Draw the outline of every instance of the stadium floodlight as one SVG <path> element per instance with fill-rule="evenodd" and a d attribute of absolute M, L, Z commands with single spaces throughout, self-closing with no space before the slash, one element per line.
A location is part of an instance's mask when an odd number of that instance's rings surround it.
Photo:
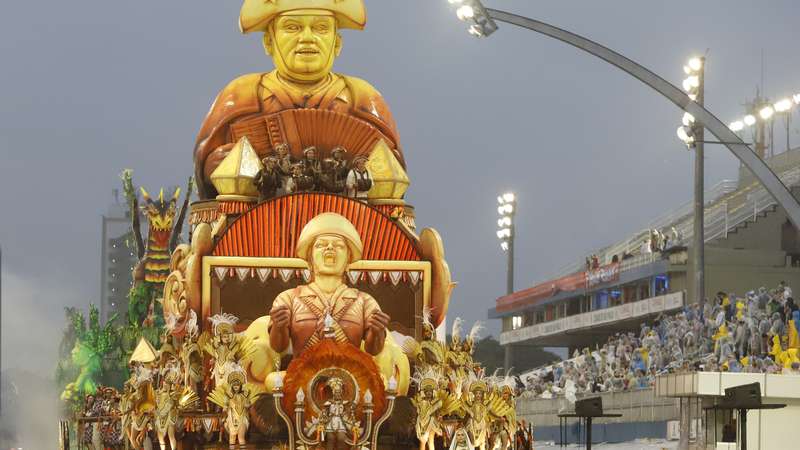
<path fill-rule="evenodd" d="M 743 121 L 746 126 L 751 126 L 755 124 L 756 123 L 756 119 L 754 115 L 750 114 L 744 116 Z"/>
<path fill-rule="evenodd" d="M 695 143 L 694 132 L 690 127 L 680 126 L 677 130 L 677 135 L 682 142 L 689 147 L 693 147 Z"/>
<path fill-rule="evenodd" d="M 703 62 L 701 58 L 697 57 L 692 57 L 688 62 L 688 66 L 691 70 L 693 72 L 698 72 L 703 66 Z"/>
<path fill-rule="evenodd" d="M 460 20 L 471 23 L 468 29 L 468 33 L 477 37 L 486 37 L 490 35 L 498 29 L 496 22 L 490 16 L 487 10 L 482 4 L 480 0 L 447 0 L 451 5 L 456 6 L 456 15 Z"/>
<path fill-rule="evenodd" d="M 744 123 L 740 120 L 739 120 L 732 122 L 729 126 L 729 127 L 732 131 L 737 132 L 741 131 L 744 127 Z"/>
<path fill-rule="evenodd" d="M 683 82 L 683 87 L 685 91 L 691 91 L 694 89 L 699 87 L 699 77 L 696 75 L 690 75 L 690 76 L 686 78 Z"/>
<path fill-rule="evenodd" d="M 766 120 L 770 119 L 773 115 L 775 111 L 772 106 L 766 106 L 759 111 L 759 114 L 762 119 Z"/>
<path fill-rule="evenodd" d="M 474 8 L 469 5 L 463 5 L 458 8 L 456 12 L 457 16 L 460 20 L 465 21 L 474 17 L 475 13 Z"/>
<path fill-rule="evenodd" d="M 775 112 L 783 113 L 788 111 L 792 108 L 793 104 L 792 105 L 792 100 L 788 98 L 784 98 L 777 102 L 773 105 Z"/>
<path fill-rule="evenodd" d="M 793 100 L 795 104 L 800 104 L 800 94 L 797 94 L 793 95 Z"/>
<path fill-rule="evenodd" d="M 690 127 L 695 121 L 695 119 L 693 115 L 687 112 L 683 115 L 682 121 L 683 125 L 687 127 Z"/>
<path fill-rule="evenodd" d="M 508 191 L 496 197 L 499 204 L 497 211 L 500 216 L 497 222 L 498 228 L 496 234 L 501 243 L 501 248 L 509 253 L 513 252 L 514 228 L 514 221 L 516 198 L 515 193 Z"/>

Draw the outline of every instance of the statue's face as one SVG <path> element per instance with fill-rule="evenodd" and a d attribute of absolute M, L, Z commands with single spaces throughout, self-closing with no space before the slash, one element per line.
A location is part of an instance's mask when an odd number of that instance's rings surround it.
<path fill-rule="evenodd" d="M 334 60 L 340 49 L 340 45 L 334 17 L 325 15 L 295 15 L 287 14 L 278 17 L 273 23 L 265 38 L 265 45 L 281 75 L 299 81 L 318 81 L 330 73 Z"/>
<path fill-rule="evenodd" d="M 324 275 L 342 275 L 345 271 L 349 258 L 349 252 L 346 241 L 341 236 L 329 234 L 324 234 L 317 237 L 312 248 L 311 255 L 311 264 L 315 274 Z"/>

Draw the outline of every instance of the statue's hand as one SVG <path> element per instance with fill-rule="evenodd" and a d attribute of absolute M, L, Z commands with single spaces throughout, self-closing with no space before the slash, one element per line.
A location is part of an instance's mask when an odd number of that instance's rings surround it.
<path fill-rule="evenodd" d="M 288 307 L 284 306 L 280 306 L 275 308 L 270 312 L 271 324 L 272 328 L 276 330 L 275 331 L 288 329 L 290 322 L 290 311 Z"/>
<path fill-rule="evenodd" d="M 385 331 L 389 324 L 390 318 L 387 314 L 381 311 L 377 311 L 371 315 L 367 322 L 367 328 L 372 331 L 376 333 L 380 333 Z"/>

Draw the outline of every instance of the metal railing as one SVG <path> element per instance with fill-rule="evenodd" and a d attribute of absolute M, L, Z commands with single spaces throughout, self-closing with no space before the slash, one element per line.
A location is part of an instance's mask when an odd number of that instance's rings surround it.
<path fill-rule="evenodd" d="M 715 185 L 705 193 L 706 202 L 705 217 L 705 242 L 720 238 L 726 238 L 728 233 L 744 223 L 757 220 L 759 214 L 776 206 L 777 203 L 772 196 L 761 184 L 756 181 L 739 189 L 736 181 L 724 180 Z M 693 234 L 693 202 L 690 201 L 661 215 L 649 223 L 639 232 L 624 240 L 590 253 L 598 256 L 602 264 L 609 263 L 614 255 L 620 255 L 625 252 L 634 254 L 639 253 L 643 245 L 650 237 L 650 230 L 658 229 L 667 234 L 673 227 L 678 231 L 679 240 L 671 244 L 684 244 L 691 241 Z M 580 271 L 584 269 L 584 261 L 575 261 L 561 267 L 549 276 L 541 278 L 531 285 L 536 285 L 546 281 Z M 780 173 L 779 177 L 785 186 L 790 188 L 800 185 L 800 166 Z"/>

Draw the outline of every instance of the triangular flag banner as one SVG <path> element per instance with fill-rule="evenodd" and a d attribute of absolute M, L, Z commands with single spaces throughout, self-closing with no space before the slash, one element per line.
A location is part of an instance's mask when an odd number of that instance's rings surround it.
<path fill-rule="evenodd" d="M 302 270 L 302 276 L 305 282 L 307 283 L 309 282 L 311 277 L 311 274 L 310 270 L 306 269 Z"/>
<path fill-rule="evenodd" d="M 288 282 L 291 280 L 294 273 L 294 269 L 279 269 L 279 274 L 281 278 L 284 282 Z"/>
<path fill-rule="evenodd" d="M 267 268 L 260 268 L 256 269 L 258 276 L 261 282 L 264 283 L 267 281 L 268 277 L 271 272 L 271 269 Z"/>
<path fill-rule="evenodd" d="M 373 285 L 378 284 L 383 274 L 383 272 L 379 271 L 371 271 L 368 273 L 371 281 Z"/>
<path fill-rule="evenodd" d="M 357 284 L 361 276 L 362 272 L 360 271 L 348 271 L 347 274 L 349 280 L 351 284 L 352 285 L 353 285 Z"/>
<path fill-rule="evenodd" d="M 402 272 L 398 271 L 390 271 L 389 274 L 390 280 L 393 286 L 397 286 L 400 281 L 402 277 Z"/>
<path fill-rule="evenodd" d="M 227 273 L 228 269 L 227 267 L 215 267 L 214 270 L 219 280 L 220 281 L 224 281 Z"/>
<path fill-rule="evenodd" d="M 251 269 L 247 267 L 239 267 L 237 268 L 236 269 L 236 273 L 240 281 L 244 281 L 247 277 L 249 274 Z"/>
<path fill-rule="evenodd" d="M 420 279 L 421 272 L 415 271 L 410 271 L 412 272 L 408 272 L 408 276 L 413 286 L 416 286 Z"/>
<path fill-rule="evenodd" d="M 203 427 L 207 434 L 208 433 L 212 433 L 214 430 L 214 419 L 212 418 L 202 418 L 201 420 Z"/>

